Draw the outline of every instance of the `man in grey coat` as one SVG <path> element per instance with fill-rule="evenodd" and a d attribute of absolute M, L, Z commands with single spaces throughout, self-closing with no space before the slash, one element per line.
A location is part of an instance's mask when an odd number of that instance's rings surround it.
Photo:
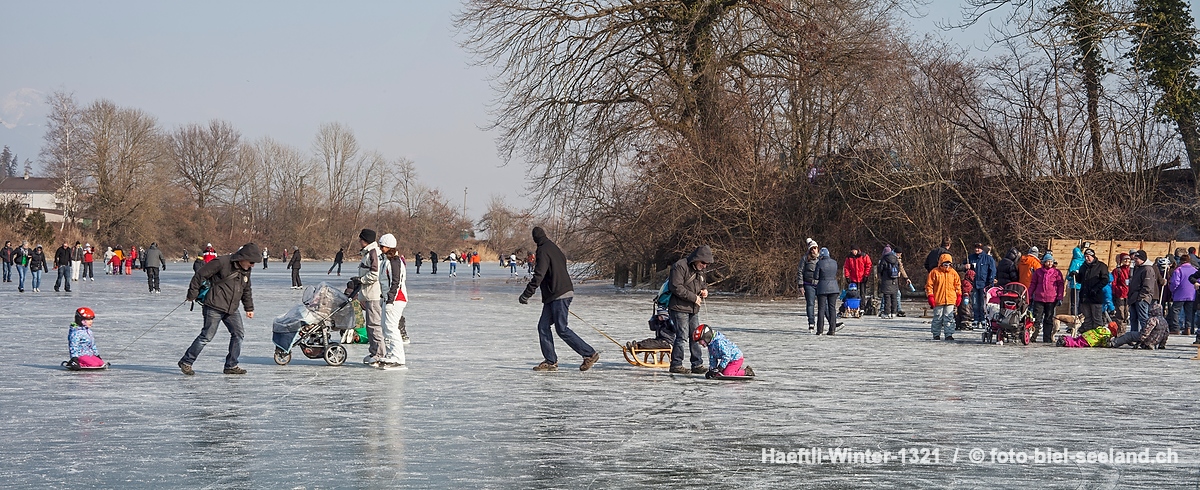
<path fill-rule="evenodd" d="M 144 256 L 146 265 L 144 269 L 147 275 L 148 285 L 150 293 L 161 293 L 160 286 L 160 277 L 159 275 L 160 265 L 163 271 L 166 265 L 163 255 L 156 245 L 156 243 L 152 243 L 146 251 Z"/>
<path fill-rule="evenodd" d="M 699 326 L 699 311 L 703 300 L 708 294 L 703 270 L 714 260 L 711 248 L 706 245 L 701 245 L 686 258 L 680 259 L 672 265 L 669 275 L 669 289 L 671 296 L 668 307 L 674 327 L 674 334 L 670 365 L 670 372 L 682 374 L 703 374 L 707 372 L 704 362 L 704 355 L 699 343 L 692 341 L 692 331 Z M 684 349 L 690 350 L 691 370 L 683 366 Z"/>

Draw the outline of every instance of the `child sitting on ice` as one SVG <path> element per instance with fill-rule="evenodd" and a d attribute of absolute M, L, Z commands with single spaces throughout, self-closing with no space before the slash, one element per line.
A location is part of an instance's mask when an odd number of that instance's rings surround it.
<path fill-rule="evenodd" d="M 711 378 L 718 375 L 739 377 L 744 376 L 754 376 L 753 370 L 747 366 L 743 367 L 744 359 L 740 349 L 731 341 L 721 333 L 716 331 L 704 324 L 700 324 L 693 333 L 693 340 L 708 349 L 710 360 L 710 365 L 705 377 Z"/>
<path fill-rule="evenodd" d="M 96 368 L 102 368 L 106 366 L 106 362 L 99 357 L 91 329 L 95 316 L 94 311 L 87 307 L 79 307 L 75 313 L 75 321 L 70 325 L 68 333 L 68 346 L 71 359 L 65 364 L 68 369 L 74 370 Z"/>

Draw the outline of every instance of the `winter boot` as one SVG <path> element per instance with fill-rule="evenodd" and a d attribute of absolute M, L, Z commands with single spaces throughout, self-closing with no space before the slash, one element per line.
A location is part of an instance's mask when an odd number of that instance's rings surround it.
<path fill-rule="evenodd" d="M 548 361 L 543 361 L 538 365 L 533 368 L 534 371 L 557 371 L 557 363 L 551 363 Z"/>
<path fill-rule="evenodd" d="M 595 363 L 599 358 L 599 351 L 593 353 L 593 355 L 583 358 L 583 361 L 579 368 L 580 371 L 588 371 Z"/>
<path fill-rule="evenodd" d="M 193 375 L 195 374 L 191 364 L 186 363 L 182 360 L 177 363 L 182 373 L 186 375 Z"/>

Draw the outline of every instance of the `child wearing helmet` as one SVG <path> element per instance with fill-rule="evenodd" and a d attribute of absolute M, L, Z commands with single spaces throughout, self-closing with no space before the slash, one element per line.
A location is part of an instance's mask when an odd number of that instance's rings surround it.
<path fill-rule="evenodd" d="M 64 364 L 67 368 L 73 370 L 103 368 L 108 364 L 99 357 L 91 327 L 95 318 L 95 314 L 93 310 L 87 307 L 81 307 L 76 310 L 74 323 L 70 325 L 68 333 L 68 346 L 71 359 Z"/>
<path fill-rule="evenodd" d="M 739 377 L 754 376 L 753 370 L 749 367 L 744 365 L 744 358 L 742 353 L 736 345 L 721 333 L 716 331 L 705 324 L 701 324 L 693 331 L 693 340 L 709 350 L 710 365 L 705 377 L 712 378 L 719 376 Z"/>

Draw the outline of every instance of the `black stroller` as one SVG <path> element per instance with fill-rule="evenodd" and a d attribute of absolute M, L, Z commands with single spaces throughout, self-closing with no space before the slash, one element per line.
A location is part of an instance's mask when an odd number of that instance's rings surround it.
<path fill-rule="evenodd" d="M 327 283 L 323 282 L 316 286 L 310 286 L 304 290 L 304 302 L 276 319 L 273 324 L 274 361 L 281 366 L 291 362 L 293 348 L 297 346 L 308 359 L 324 359 L 329 366 L 340 366 L 346 361 L 348 354 L 340 342 L 342 331 L 355 327 L 355 315 L 351 306 L 361 286 L 356 282 L 345 292 L 339 291 Z"/>

